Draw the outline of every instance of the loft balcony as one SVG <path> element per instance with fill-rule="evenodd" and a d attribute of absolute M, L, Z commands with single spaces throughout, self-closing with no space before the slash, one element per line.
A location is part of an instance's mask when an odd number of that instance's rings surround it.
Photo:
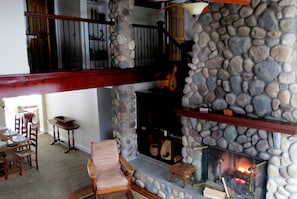
<path fill-rule="evenodd" d="M 38 93 L 45 93 L 72 90 L 87 88 L 93 88 L 140 82 L 152 81 L 163 79 L 168 72 L 172 69 L 174 63 L 178 63 L 178 67 L 183 68 L 187 68 L 186 60 L 189 56 L 182 48 L 183 45 L 179 43 L 162 27 L 163 23 L 158 21 L 157 26 L 133 24 L 133 32 L 135 44 L 135 49 L 134 68 L 121 69 L 114 65 L 112 48 L 110 46 L 110 30 L 116 24 L 99 19 L 90 19 L 57 15 L 33 13 L 25 13 L 27 25 L 26 38 L 27 36 L 27 48 L 30 70 L 30 74 L 1 76 L 0 81 L 0 89 L 1 97 Z"/>
<path fill-rule="evenodd" d="M 25 13 L 27 21 L 27 32 L 28 54 L 30 69 L 31 73 L 84 70 L 112 69 L 116 67 L 112 60 L 113 52 L 110 43 L 110 38 L 114 36 L 108 33 L 116 28 L 114 23 L 98 19 L 90 19 L 57 15 L 42 14 L 34 13 Z M 155 26 L 133 24 L 133 31 L 135 43 L 135 68 L 151 66 L 155 66 L 161 58 L 163 59 L 166 54 L 164 30 L 161 25 Z M 177 47 L 172 49 L 177 50 Z"/>

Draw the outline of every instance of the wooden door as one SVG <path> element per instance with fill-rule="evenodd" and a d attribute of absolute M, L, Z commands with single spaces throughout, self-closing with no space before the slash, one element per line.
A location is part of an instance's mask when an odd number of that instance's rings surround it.
<path fill-rule="evenodd" d="M 173 6 L 169 8 L 169 32 L 175 39 L 178 43 L 183 43 L 185 39 L 185 30 L 184 26 L 185 20 L 184 8 L 180 6 Z M 175 47 L 173 44 L 169 44 L 170 52 L 170 60 L 173 61 L 180 61 L 181 59 L 181 57 L 180 50 L 176 48 Z"/>
<path fill-rule="evenodd" d="M 50 26 L 49 20 L 42 18 L 28 17 L 27 26 L 27 33 L 29 45 L 28 47 L 29 59 L 31 69 L 31 73 L 38 72 L 45 72 L 52 69 L 50 68 L 54 65 L 53 62 L 52 51 L 51 40 L 55 32 L 53 26 Z M 53 0 L 27 0 L 27 12 L 46 14 L 50 14 L 49 10 L 51 11 L 53 8 Z M 52 5 L 49 9 L 48 5 Z"/>

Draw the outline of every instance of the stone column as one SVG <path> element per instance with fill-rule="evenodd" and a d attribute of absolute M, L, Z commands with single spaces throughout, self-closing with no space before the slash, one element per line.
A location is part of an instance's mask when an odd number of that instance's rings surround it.
<path fill-rule="evenodd" d="M 113 64 L 115 67 L 124 68 L 134 68 L 135 48 L 135 44 L 132 23 L 132 11 L 134 4 L 134 0 L 110 0 L 110 19 L 116 24 L 110 28 L 111 38 L 111 48 Z"/>
<path fill-rule="evenodd" d="M 120 152 L 122 156 L 128 160 L 134 159 L 137 154 L 137 136 L 135 128 L 136 124 L 136 120 L 135 99 L 136 97 L 134 87 L 131 85 L 122 85 L 113 87 L 112 92 L 112 102 L 113 108 L 112 112 L 113 122 L 113 132 L 114 136 L 117 140 L 120 147 Z"/>
<path fill-rule="evenodd" d="M 113 133 L 120 146 L 120 152 L 122 156 L 128 160 L 135 159 L 137 152 L 137 137 L 135 128 L 136 124 L 135 95 L 135 91 L 133 85 L 122 85 L 113 87 L 112 92 L 113 104 Z M 110 8 L 110 19 L 116 24 L 110 27 L 110 31 L 111 35 L 110 39 L 111 41 L 112 63 L 114 67 L 125 69 L 126 68 L 134 68 L 135 46 L 132 22 L 132 11 L 134 4 L 134 0 L 110 0 L 109 6 Z"/>

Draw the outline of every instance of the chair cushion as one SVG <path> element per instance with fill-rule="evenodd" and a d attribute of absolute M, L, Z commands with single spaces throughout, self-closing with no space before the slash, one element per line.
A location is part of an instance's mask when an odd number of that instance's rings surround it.
<path fill-rule="evenodd" d="M 97 190 L 109 189 L 112 188 L 122 186 L 126 186 L 128 185 L 128 181 L 126 176 L 124 174 L 120 168 L 116 168 L 118 169 L 107 170 L 97 176 L 97 183 L 96 181 L 97 186 Z"/>
<path fill-rule="evenodd" d="M 92 142 L 91 147 L 91 157 L 95 167 L 95 172 L 98 173 L 96 174 L 105 172 L 106 170 L 119 169 L 121 166 L 119 162 L 119 156 L 117 144 L 115 140 L 103 140 L 105 141 L 96 142 Z"/>

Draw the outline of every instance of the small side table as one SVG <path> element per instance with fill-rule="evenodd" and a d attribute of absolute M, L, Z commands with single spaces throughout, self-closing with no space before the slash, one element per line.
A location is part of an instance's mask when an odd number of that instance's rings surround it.
<path fill-rule="evenodd" d="M 171 166 L 170 171 L 170 182 L 173 182 L 175 178 L 175 176 L 183 180 L 183 188 L 185 188 L 187 183 L 187 177 L 188 177 L 193 174 L 196 170 L 194 166 L 190 164 L 182 162 L 180 162 Z"/>
<path fill-rule="evenodd" d="M 68 135 L 68 150 L 64 152 L 67 153 L 71 150 L 79 150 L 75 147 L 74 134 L 74 130 L 79 128 L 79 125 L 73 122 L 69 123 L 64 123 L 60 122 L 55 119 L 48 119 L 49 123 L 53 125 L 53 133 L 54 141 L 50 144 L 52 145 L 56 143 L 57 142 L 62 142 L 64 141 L 60 140 L 60 135 L 59 128 L 61 128 L 67 131 Z M 71 145 L 70 131 L 72 134 L 72 143 Z M 57 127 L 57 131 L 56 133 L 56 129 Z M 56 138 L 56 134 L 57 132 L 57 136 Z"/>

